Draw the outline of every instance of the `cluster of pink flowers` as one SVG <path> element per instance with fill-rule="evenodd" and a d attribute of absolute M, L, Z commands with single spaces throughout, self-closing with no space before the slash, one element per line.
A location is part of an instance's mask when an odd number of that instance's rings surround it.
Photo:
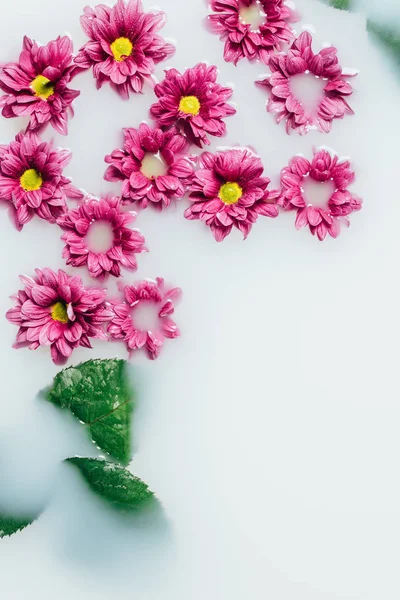
<path fill-rule="evenodd" d="M 344 71 L 338 61 L 336 48 L 332 46 L 324 48 L 316 55 L 312 49 L 312 35 L 305 31 L 295 38 L 295 33 L 291 26 L 298 18 L 297 13 L 283 0 L 210 0 L 211 13 L 207 18 L 209 29 L 224 41 L 224 60 L 236 64 L 244 58 L 250 61 L 257 59 L 269 67 L 271 74 L 255 83 L 265 88 L 269 94 L 267 111 L 275 114 L 278 123 L 285 120 L 287 133 L 293 130 L 305 135 L 311 128 L 327 133 L 331 130 L 333 120 L 354 112 L 346 100 L 353 94 L 353 89 L 347 79 L 355 75 L 354 71 Z M 322 95 L 316 107 L 308 108 L 294 92 L 291 85 L 292 79 L 304 75 L 323 80 L 325 84 Z"/>
<path fill-rule="evenodd" d="M 91 67 L 99 88 L 107 81 L 123 98 L 128 98 L 130 92 L 141 92 L 145 81 L 151 82 L 156 64 L 172 56 L 175 50 L 173 45 L 165 42 L 158 32 L 163 26 L 166 18 L 162 11 L 144 12 L 140 0 L 118 0 L 113 8 L 101 4 L 94 8 L 86 7 L 80 22 L 89 40 L 74 57 L 72 42 L 68 36 L 60 37 L 42 46 L 26 36 L 23 41 L 23 49 L 17 62 L 11 62 L 0 68 L 0 82 L 2 115 L 8 118 L 22 116 L 29 116 L 28 129 L 38 131 L 49 123 L 62 134 L 67 134 L 67 114 L 73 114 L 72 102 L 81 93 L 68 87 L 75 76 Z"/>
<path fill-rule="evenodd" d="M 80 276 L 70 276 L 62 270 L 55 272 L 49 268 L 37 269 L 34 277 L 20 276 L 24 287 L 12 297 L 16 306 L 9 310 L 6 315 L 8 320 L 19 327 L 14 347 L 18 348 L 28 346 L 32 351 L 41 346 L 50 347 L 52 360 L 57 364 L 64 364 L 71 355 L 73 350 L 80 346 L 91 348 L 91 339 L 116 340 L 124 340 L 129 351 L 145 347 L 149 357 L 153 359 L 158 357 L 165 338 L 176 338 L 181 334 L 171 316 L 174 311 L 174 302 L 180 294 L 180 289 L 165 290 L 163 280 L 159 278 L 155 281 L 143 281 L 135 286 L 120 286 L 123 298 L 119 300 L 107 300 L 107 293 L 105 289 L 84 286 Z M 146 305 L 150 306 L 154 313 L 156 325 L 150 329 L 140 326 L 140 322 L 136 322 L 136 315 L 140 306 Z"/>
<path fill-rule="evenodd" d="M 228 102 L 233 92 L 231 88 L 221 86 L 217 81 L 217 67 L 201 63 L 181 73 L 175 69 L 167 70 L 164 81 L 156 85 L 154 91 L 159 101 L 151 106 L 150 115 L 156 121 L 154 126 L 143 123 L 137 128 L 123 128 L 124 141 L 123 148 L 116 149 L 104 158 L 109 165 L 105 173 L 105 179 L 109 181 L 122 181 L 121 195 L 124 204 L 133 204 L 142 210 L 151 205 L 159 210 L 170 206 L 173 200 L 181 199 L 191 188 L 195 172 L 196 157 L 186 154 L 191 143 L 201 148 L 210 143 L 210 136 L 222 137 L 226 131 L 224 118 L 237 112 Z"/>
<path fill-rule="evenodd" d="M 0 104 L 4 117 L 28 116 L 27 132 L 18 134 L 10 144 L 0 145 L 0 200 L 8 206 L 18 231 L 35 216 L 59 226 L 64 247 L 62 255 L 68 266 L 86 268 L 92 278 L 102 281 L 111 276 L 121 278 L 123 269 L 136 271 L 137 255 L 147 250 L 142 232 L 131 227 L 137 215 L 126 208 L 131 205 L 141 210 L 151 206 L 161 211 L 187 195 L 190 203 L 183 216 L 189 220 L 199 220 L 209 227 L 217 243 L 222 241 L 236 228 L 246 239 L 259 217 L 277 218 L 280 211 L 296 211 L 295 228 L 307 228 L 321 240 L 339 235 L 342 224 L 349 225 L 349 214 L 361 209 L 361 200 L 348 189 L 356 177 L 349 162 L 324 149 L 316 150 L 311 161 L 296 155 L 281 173 L 280 189 L 272 190 L 261 160 L 252 148 L 238 147 L 192 155 L 192 146 L 202 149 L 226 134 L 226 118 L 237 113 L 231 102 L 233 88 L 220 85 L 217 67 L 202 62 L 181 72 L 170 67 L 160 83 L 153 82 L 155 65 L 171 57 L 176 49 L 158 34 L 165 22 L 165 13 L 158 11 L 145 12 L 140 0 L 117 0 L 114 6 L 86 7 L 80 23 L 89 39 L 74 57 L 71 40 L 66 35 L 41 46 L 25 36 L 20 60 L 0 67 Z M 181 290 L 166 287 L 162 279 L 142 281 L 134 285 L 118 284 L 120 298 L 109 298 L 103 287 L 85 287 L 80 276 L 38 268 L 34 277 L 21 276 L 24 287 L 13 297 L 15 304 L 6 317 L 19 328 L 15 346 L 50 346 L 53 362 L 63 365 L 76 347 L 91 347 L 90 339 L 123 340 L 130 354 L 142 347 L 150 358 L 157 358 L 166 338 L 173 339 L 181 335 L 172 317 Z M 212 12 L 207 19 L 210 28 L 225 42 L 224 59 L 236 65 L 241 59 L 258 60 L 268 65 L 271 74 L 256 83 L 268 91 L 267 110 L 286 123 L 286 130 L 303 134 L 313 128 L 329 133 L 333 120 L 353 112 L 347 101 L 354 91 L 346 79 L 353 75 L 341 69 L 334 46 L 313 53 L 311 35 L 304 31 L 296 40 L 292 25 L 299 17 L 283 0 L 210 0 Z M 147 82 L 153 87 L 157 100 L 148 111 L 153 122 L 123 129 L 122 145 L 104 158 L 108 166 L 103 178 L 121 184 L 120 196 L 91 196 L 77 189 L 63 173 L 71 158 L 71 153 L 42 140 L 38 134 L 48 123 L 60 133 L 67 134 L 67 117 L 73 114 L 72 101 L 81 93 L 68 87 L 78 74 L 91 68 L 98 88 L 107 82 L 123 99 L 141 91 Z M 293 92 L 292 79 L 300 76 L 312 76 L 324 81 L 323 96 L 314 109 L 308 109 Z M 330 187 L 330 195 L 324 206 L 310 201 L 305 187 L 307 181 Z M 107 229 L 109 240 L 100 247 L 90 243 L 98 227 Z M 150 327 L 141 324 L 141 307 L 151 308 L 154 318 Z M 67 199 L 79 200 L 76 208 L 68 208 Z"/>

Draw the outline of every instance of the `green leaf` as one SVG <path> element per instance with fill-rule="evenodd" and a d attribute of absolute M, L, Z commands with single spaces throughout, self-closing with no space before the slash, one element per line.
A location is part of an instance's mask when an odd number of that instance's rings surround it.
<path fill-rule="evenodd" d="M 158 504 L 154 494 L 143 481 L 133 475 L 126 469 L 114 463 L 99 459 L 74 457 L 66 459 L 67 464 L 72 465 L 78 469 L 92 491 L 93 491 L 111 506 L 120 511 L 127 513 L 136 513 L 144 509 Z"/>
<path fill-rule="evenodd" d="M 350 11 L 352 3 L 352 0 L 328 0 L 328 3 L 333 7 L 337 9 L 346 10 Z"/>
<path fill-rule="evenodd" d="M 13 516 L 2 514 L 0 514 L 0 538 L 4 537 L 9 536 L 25 528 L 31 524 L 37 519 L 37 515 L 32 517 Z"/>
<path fill-rule="evenodd" d="M 374 35 L 390 52 L 394 58 L 397 65 L 400 69 L 400 27 L 396 29 L 392 29 L 387 26 L 383 25 L 370 21 L 368 21 L 367 25 L 368 31 Z"/>
<path fill-rule="evenodd" d="M 45 395 L 48 401 L 64 409 L 68 409 L 81 421 L 87 426 L 93 441 L 104 451 L 123 464 L 128 464 L 131 459 L 131 424 L 134 405 L 134 393 L 129 381 L 126 361 L 115 359 L 104 360 L 96 359 L 90 360 L 75 367 L 69 367 L 56 375 L 51 389 L 47 391 Z"/>

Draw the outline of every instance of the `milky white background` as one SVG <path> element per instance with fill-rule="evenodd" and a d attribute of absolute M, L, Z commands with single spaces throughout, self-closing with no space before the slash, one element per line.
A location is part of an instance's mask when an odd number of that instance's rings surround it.
<path fill-rule="evenodd" d="M 400 215 L 398 186 L 399 88 L 390 63 L 367 39 L 363 15 L 347 15 L 310 0 L 296 0 L 305 24 L 315 27 L 317 45 L 328 41 L 339 47 L 342 65 L 360 69 L 351 101 L 357 115 L 335 123 L 331 135 L 287 136 L 264 110 L 265 95 L 252 84 L 265 67 L 243 63 L 237 68 L 223 62 L 221 42 L 202 28 L 206 9 L 201 0 L 159 0 L 169 19 L 163 34 L 177 41 L 177 53 L 166 65 L 184 69 L 203 59 L 219 65 L 221 82 L 233 84 L 238 113 L 227 121 L 228 135 L 222 145 L 249 144 L 257 149 L 274 184 L 280 170 L 296 152 L 311 154 L 313 146 L 323 144 L 352 159 L 359 175 L 354 190 L 364 198 L 364 210 L 352 216 L 352 226 L 338 238 L 320 243 L 305 231 L 296 232 L 291 213 L 274 220 L 260 219 L 245 243 L 236 231 L 219 246 L 202 224 L 183 220 L 184 201 L 162 214 L 145 210 L 136 221 L 146 237 L 150 253 L 139 257 L 139 277 L 162 276 L 185 290 L 177 315 L 183 338 L 169 343 L 156 363 L 134 357 L 141 402 L 135 424 L 136 453 L 131 468 L 161 497 L 169 522 L 161 531 L 133 531 L 122 527 L 85 490 L 77 476 L 58 465 L 65 456 L 95 452 L 74 420 L 35 399 L 36 392 L 49 383 L 57 370 L 46 351 L 11 350 L 16 328 L 1 319 L 0 501 L 3 506 L 23 509 L 52 498 L 42 519 L 18 535 L 0 542 L 0 596 L 6 600 L 34 599 L 121 600 L 266 600 L 394 600 L 400 597 L 399 563 L 400 507 L 400 413 L 398 380 Z M 103 181 L 104 155 L 121 144 L 121 127 L 139 125 L 155 98 L 151 89 L 125 103 L 107 87 L 97 92 L 90 72 L 73 82 L 81 89 L 68 137 L 54 136 L 56 143 L 73 151 L 73 159 L 66 171 L 76 185 L 98 195 L 119 188 Z M 84 0 L 1 0 L 0 60 L 15 60 L 25 33 L 43 42 L 69 31 L 77 50 L 86 39 L 78 24 Z M 3 209 L 0 215 L 1 315 L 11 306 L 7 297 L 18 288 L 18 275 L 42 266 L 63 267 L 58 228 L 36 219 L 17 234 Z M 73 363 L 93 357 L 125 356 L 123 346 L 97 343 L 94 350 L 74 352 Z M 23 125 L 23 120 L 0 120 L 0 142 L 7 143 Z M 396 2 L 383 1 L 397 20 Z"/>

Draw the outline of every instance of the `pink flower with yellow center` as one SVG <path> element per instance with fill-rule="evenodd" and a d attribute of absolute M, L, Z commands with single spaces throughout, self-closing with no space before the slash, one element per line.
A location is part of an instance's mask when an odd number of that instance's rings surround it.
<path fill-rule="evenodd" d="M 90 39 L 80 50 L 75 59 L 76 66 L 82 70 L 92 68 L 98 89 L 107 81 L 124 98 L 128 98 L 131 92 L 141 92 L 145 81 L 150 81 L 156 65 L 174 54 L 176 48 L 171 44 L 166 42 L 157 32 L 164 26 L 166 19 L 165 13 L 157 11 L 147 13 L 143 11 L 141 0 L 128 0 L 127 4 L 123 0 L 119 0 L 112 8 L 103 4 L 98 5 L 93 8 L 87 6 L 81 19 L 81 24 L 86 34 Z"/>
<path fill-rule="evenodd" d="M 190 190 L 190 199 L 192 204 L 185 212 L 185 217 L 190 220 L 200 220 L 210 227 L 215 238 L 219 242 L 224 240 L 234 227 L 240 230 L 245 239 L 259 216 L 278 217 L 278 208 L 275 202 L 277 194 L 267 189 L 270 181 L 267 177 L 263 176 L 264 169 L 260 158 L 247 148 L 222 151 L 215 154 L 207 152 L 203 153 L 200 158 L 200 168 L 195 174 Z"/>
<path fill-rule="evenodd" d="M 73 116 L 72 102 L 81 93 L 67 87 L 72 78 L 74 69 L 72 61 L 72 42 L 69 37 L 65 36 L 56 39 L 43 46 L 27 37 L 23 41 L 23 49 L 18 62 L 12 62 L 5 65 L 0 69 L 0 89 L 5 93 L 0 99 L 3 116 L 9 118 L 20 116 L 25 116 L 29 117 L 28 129 L 39 130 L 49 123 L 60 133 L 67 134 L 67 124 L 68 112 Z"/>
<path fill-rule="evenodd" d="M 236 110 L 227 102 L 232 96 L 233 90 L 227 87 L 223 87 L 217 83 L 217 67 L 199 63 L 195 67 L 187 69 L 183 74 L 175 69 L 167 69 L 164 81 L 155 86 L 154 91 L 159 100 L 151 106 L 150 113 L 160 127 L 165 129 L 175 125 L 185 134 L 189 142 L 193 143 L 200 147 L 211 144 L 208 136 L 222 137 L 226 131 L 224 120 L 227 116 L 235 114 Z"/>
<path fill-rule="evenodd" d="M 355 179 L 355 175 L 348 160 L 340 160 L 338 156 L 323 149 L 314 151 L 314 156 L 311 162 L 301 156 L 295 156 L 287 167 L 282 170 L 281 177 L 282 192 L 278 202 L 285 211 L 297 211 L 295 227 L 299 229 L 307 226 L 312 234 L 323 240 L 327 234 L 335 238 L 340 234 L 341 225 L 350 225 L 348 217 L 352 212 L 361 210 L 362 200 L 347 188 Z M 312 185 L 316 199 L 310 200 L 308 196 L 310 183 Z"/>
<path fill-rule="evenodd" d="M 19 230 L 36 215 L 52 223 L 66 210 L 66 198 L 80 199 L 83 194 L 71 184 L 71 180 L 63 175 L 64 168 L 71 160 L 71 153 L 66 150 L 55 150 L 51 144 L 42 140 L 33 132 L 18 134 L 13 142 L 6 145 L 0 145 L 0 200 L 6 201 L 10 206 L 14 222 Z"/>
<path fill-rule="evenodd" d="M 194 160 L 182 154 L 187 144 L 185 139 L 174 127 L 164 132 L 158 127 L 153 128 L 142 122 L 138 129 L 128 128 L 124 129 L 124 147 L 113 151 L 110 155 L 106 156 L 105 161 L 110 164 L 105 174 L 105 180 L 110 181 L 122 181 L 122 199 L 125 204 L 132 203 L 137 205 L 141 208 L 146 208 L 149 204 L 160 210 L 164 207 L 169 207 L 172 201 L 183 197 L 194 172 Z"/>
<path fill-rule="evenodd" d="M 355 114 L 346 100 L 353 94 L 353 89 L 347 78 L 354 76 L 356 72 L 343 70 L 338 61 L 336 47 L 325 47 L 316 55 L 312 49 L 312 37 L 310 33 L 304 31 L 293 43 L 288 52 L 271 56 L 268 65 L 273 74 L 255 83 L 269 91 L 269 99 L 267 105 L 267 111 L 275 114 L 278 124 L 283 120 L 286 124 L 286 131 L 295 130 L 302 135 L 307 133 L 311 129 L 317 129 L 324 133 L 329 133 L 334 119 L 343 118 L 347 114 Z M 315 106 L 308 106 L 296 93 L 296 85 L 300 77 L 314 78 L 316 83 L 322 82 L 322 94 Z"/>
<path fill-rule="evenodd" d="M 63 215 L 58 219 L 58 223 L 65 232 L 61 239 L 66 243 L 62 254 L 67 263 L 75 267 L 86 266 L 91 276 L 95 278 L 102 278 L 109 274 L 119 278 L 121 274 L 121 267 L 131 270 L 137 270 L 136 254 L 146 251 L 144 238 L 139 231 L 128 227 L 135 219 L 136 214 L 128 212 L 122 212 L 120 199 L 116 197 L 109 197 L 98 199 L 89 196 L 79 207 Z"/>
<path fill-rule="evenodd" d="M 85 288 L 81 278 L 77 276 L 71 277 L 61 270 L 57 273 L 48 268 L 37 269 L 34 277 L 20 276 L 21 281 L 24 285 L 23 289 L 18 291 L 12 298 L 15 302 L 15 307 L 9 310 L 6 315 L 8 320 L 19 327 L 14 348 L 28 346 L 32 351 L 41 346 L 50 346 L 52 360 L 57 364 L 64 364 L 71 355 L 73 350 L 80 346 L 91 348 L 90 338 L 107 339 L 103 329 L 103 324 L 111 319 L 113 313 L 105 307 L 106 290 L 95 288 Z"/>
<path fill-rule="evenodd" d="M 237 64 L 239 60 L 246 58 L 251 61 L 257 59 L 267 64 L 272 53 L 282 50 L 283 45 L 293 39 L 294 33 L 289 24 L 299 19 L 294 11 L 282 0 L 211 0 L 211 8 L 214 13 L 208 16 L 208 24 L 211 31 L 220 35 L 220 39 L 225 42 L 224 51 L 224 57 L 225 61 Z"/>
<path fill-rule="evenodd" d="M 174 339 L 180 336 L 180 331 L 172 318 L 175 308 L 175 303 L 181 296 L 180 288 L 165 289 L 163 278 L 157 278 L 156 281 L 146 280 L 134 285 L 128 285 L 120 288 L 124 295 L 124 300 L 120 302 L 116 301 L 112 303 L 113 317 L 108 326 L 108 332 L 111 339 L 124 341 L 130 354 L 135 351 L 144 347 L 150 359 L 157 359 L 164 344 L 165 338 Z M 150 312 L 152 317 L 152 323 L 143 323 L 143 311 Z"/>

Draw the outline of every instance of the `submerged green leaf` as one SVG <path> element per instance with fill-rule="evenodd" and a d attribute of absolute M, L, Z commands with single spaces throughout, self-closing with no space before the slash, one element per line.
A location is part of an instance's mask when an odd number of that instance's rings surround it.
<path fill-rule="evenodd" d="M 25 528 L 31 524 L 37 519 L 37 515 L 31 517 L 13 516 L 2 514 L 0 514 L 0 538 L 10 536 L 15 533 Z"/>
<path fill-rule="evenodd" d="M 352 0 L 328 0 L 328 3 L 333 7 L 337 9 L 346 10 L 350 11 L 352 3 Z"/>
<path fill-rule="evenodd" d="M 384 45 L 394 58 L 398 67 L 400 68 L 400 26 L 396 29 L 370 21 L 368 21 L 367 25 L 368 31 L 374 35 L 378 40 L 378 41 Z"/>
<path fill-rule="evenodd" d="M 143 481 L 133 475 L 126 469 L 116 464 L 99 459 L 74 457 L 65 460 L 66 463 L 72 465 L 78 469 L 90 488 L 94 492 L 114 508 L 124 512 L 132 513 L 136 513 L 153 505 L 157 505 L 157 501 L 153 493 Z"/>
<path fill-rule="evenodd" d="M 75 367 L 70 367 L 57 374 L 50 390 L 46 392 L 47 400 L 64 409 L 68 409 L 87 426 L 94 442 L 104 451 L 123 464 L 128 464 L 131 459 L 131 424 L 134 405 L 134 393 L 129 381 L 126 361 L 116 359 L 90 360 Z"/>

